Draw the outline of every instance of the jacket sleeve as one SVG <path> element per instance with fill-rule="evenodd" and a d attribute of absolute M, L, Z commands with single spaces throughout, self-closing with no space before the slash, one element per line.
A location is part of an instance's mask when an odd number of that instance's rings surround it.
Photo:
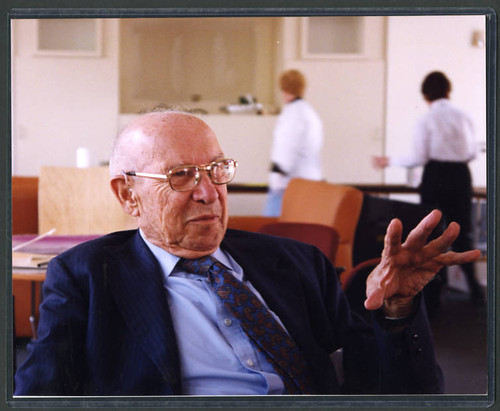
<path fill-rule="evenodd" d="M 330 274 L 330 264 L 326 262 L 327 292 L 332 298 L 327 298 L 326 306 L 332 321 L 331 326 L 340 330 L 339 337 L 343 355 L 343 379 L 342 392 L 348 394 L 400 394 L 443 393 L 443 376 L 435 357 L 433 339 L 425 308 L 422 294 L 415 299 L 415 311 L 401 326 L 393 327 L 386 321 L 381 311 L 369 312 L 365 310 L 363 317 L 352 311 L 335 274 Z"/>
<path fill-rule="evenodd" d="M 60 258 L 56 258 L 51 261 L 43 287 L 43 301 L 40 307 L 40 321 L 38 327 L 38 339 L 28 345 L 29 354 L 26 360 L 19 368 L 15 375 L 15 384 L 14 395 L 77 395 L 83 392 L 83 384 L 86 367 L 84 357 L 88 303 L 82 291 L 82 286 L 66 267 Z"/>

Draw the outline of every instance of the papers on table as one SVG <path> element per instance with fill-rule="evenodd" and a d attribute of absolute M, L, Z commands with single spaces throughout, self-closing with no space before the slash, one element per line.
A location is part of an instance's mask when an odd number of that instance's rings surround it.
<path fill-rule="evenodd" d="M 12 264 L 13 268 L 41 268 L 46 267 L 48 263 L 55 255 L 41 254 L 37 254 L 21 252 L 12 252 Z"/>
<path fill-rule="evenodd" d="M 101 235 L 69 235 L 63 236 L 53 235 L 54 229 L 41 235 L 15 235 L 12 239 L 12 268 L 21 269 L 36 269 L 44 271 L 50 259 L 79 244 L 99 237 Z"/>

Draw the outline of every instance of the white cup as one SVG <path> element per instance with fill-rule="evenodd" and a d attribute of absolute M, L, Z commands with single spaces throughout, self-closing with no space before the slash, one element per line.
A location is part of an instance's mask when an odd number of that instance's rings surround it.
<path fill-rule="evenodd" d="M 82 147 L 78 147 L 76 151 L 76 166 L 79 168 L 85 168 L 90 167 L 90 152 L 88 148 Z"/>

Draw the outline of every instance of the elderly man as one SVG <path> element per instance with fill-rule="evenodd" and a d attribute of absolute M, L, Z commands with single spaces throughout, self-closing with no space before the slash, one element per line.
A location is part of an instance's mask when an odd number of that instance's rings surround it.
<path fill-rule="evenodd" d="M 126 212 L 137 218 L 139 230 L 113 233 L 77 247 L 52 260 L 47 273 L 37 341 L 32 344 L 29 357 L 16 374 L 15 395 L 216 395 L 378 393 L 436 393 L 442 391 L 442 376 L 434 356 L 431 336 L 419 292 L 442 266 L 472 261 L 479 256 L 478 250 L 461 253 L 446 252 L 460 230 L 453 222 L 439 238 L 425 244 L 428 236 L 441 217 L 437 210 L 426 217 L 401 245 L 401 223 L 395 219 L 388 227 L 382 259 L 367 281 L 366 309 L 374 311 L 374 325 L 367 325 L 351 313 L 332 266 L 315 247 L 286 239 L 226 229 L 228 215 L 226 184 L 234 177 L 236 162 L 226 158 L 212 130 L 201 119 L 182 112 L 156 112 L 143 115 L 128 126 L 116 139 L 110 163 L 111 187 Z M 339 381 L 329 354 L 343 348 L 343 385 Z"/>

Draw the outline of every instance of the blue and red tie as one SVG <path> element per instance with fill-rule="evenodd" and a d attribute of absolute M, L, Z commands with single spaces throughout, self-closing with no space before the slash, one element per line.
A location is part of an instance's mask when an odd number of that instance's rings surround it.
<path fill-rule="evenodd" d="M 287 394 L 312 394 L 314 385 L 308 371 L 308 366 L 300 350 L 293 340 L 254 293 L 243 283 L 235 277 L 219 262 L 210 256 L 192 260 L 182 259 L 178 262 L 178 266 L 188 272 L 207 276 L 212 287 L 229 311 L 240 321 L 242 328 L 256 348 L 265 354 L 267 360 L 282 378 Z"/>

